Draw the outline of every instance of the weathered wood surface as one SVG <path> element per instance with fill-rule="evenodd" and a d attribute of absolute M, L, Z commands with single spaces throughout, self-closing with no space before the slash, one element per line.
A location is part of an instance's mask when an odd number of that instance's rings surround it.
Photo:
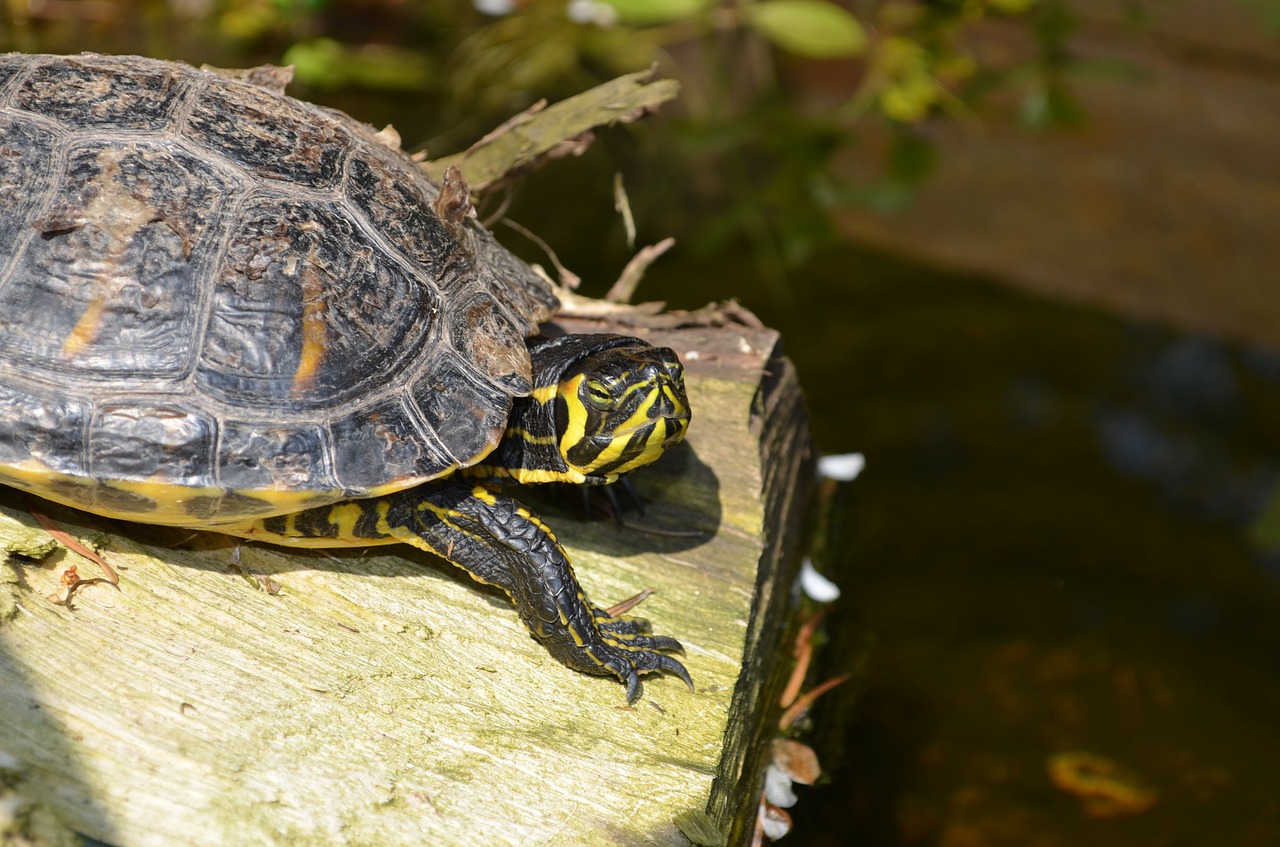
<path fill-rule="evenodd" d="M 669 79 L 651 80 L 652 70 L 622 76 L 547 107 L 544 101 L 512 118 L 461 153 L 425 162 L 422 167 L 438 181 L 448 167 L 455 165 L 460 168 L 473 191 L 481 192 L 554 158 L 581 154 L 592 142 L 597 128 L 637 120 L 678 95 L 679 83 Z"/>
<path fill-rule="evenodd" d="M 447 564 L 398 546 L 342 553 L 284 551 L 211 534 L 118 524 L 46 505 L 46 511 L 75 535 L 99 545 L 121 574 L 120 589 L 95 584 L 77 593 L 72 610 L 48 601 L 68 563 L 93 576 L 97 567 L 52 544 L 14 491 L 0 493 L 0 799 L 20 800 L 19 826 L 55 841 L 53 821 L 112 845 L 688 844 L 673 822 L 681 812 L 707 810 L 733 844 L 750 834 L 776 695 L 789 652 L 779 647 L 791 591 L 793 551 L 807 445 L 798 388 L 771 331 L 734 328 L 650 333 L 686 358 L 694 420 L 687 442 L 635 479 L 649 507 L 626 528 L 575 519 L 577 507 L 552 501 L 542 514 L 557 528 L 591 597 L 608 605 L 649 586 L 658 590 L 638 611 L 684 642 L 695 693 L 673 677 L 646 677 L 644 697 L 629 710 L 617 682 L 580 675 L 558 665 L 524 630 L 504 597 L 486 591 Z M 657 534 L 641 529 L 698 531 L 694 538 Z M 274 595 L 256 587 L 268 578 L 280 586 Z"/>

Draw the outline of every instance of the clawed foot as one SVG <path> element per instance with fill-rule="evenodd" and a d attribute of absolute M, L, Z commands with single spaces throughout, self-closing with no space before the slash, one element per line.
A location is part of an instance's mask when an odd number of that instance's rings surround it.
<path fill-rule="evenodd" d="M 597 607 L 593 607 L 594 620 L 600 636 L 600 643 L 583 645 L 582 649 L 601 667 L 613 673 L 627 686 L 627 703 L 633 703 L 638 699 L 641 689 L 638 675 L 660 671 L 669 671 L 682 679 L 690 690 L 694 690 L 690 675 L 682 663 L 660 651 L 683 652 L 683 646 L 673 637 L 651 635 L 651 624 L 643 618 L 616 617 Z"/>

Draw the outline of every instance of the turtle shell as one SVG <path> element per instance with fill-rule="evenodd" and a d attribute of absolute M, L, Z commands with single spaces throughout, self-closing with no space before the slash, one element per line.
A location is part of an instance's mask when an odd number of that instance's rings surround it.
<path fill-rule="evenodd" d="M 477 461 L 498 444 L 514 397 L 531 391 L 529 357 L 523 340 L 556 306 L 549 286 L 472 220 L 444 221 L 432 207 L 441 191 L 389 137 L 345 115 L 284 96 L 287 71 L 230 74 L 137 57 L 0 54 L 0 481 L 89 511 L 158 523 L 211 526 L 405 488 Z"/>

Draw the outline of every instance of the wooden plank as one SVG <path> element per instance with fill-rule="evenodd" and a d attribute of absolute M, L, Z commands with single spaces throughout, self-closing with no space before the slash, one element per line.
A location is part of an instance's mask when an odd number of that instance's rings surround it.
<path fill-rule="evenodd" d="M 47 600 L 73 556 L 50 544 L 15 491 L 0 495 L 0 794 L 27 803 L 29 827 L 64 825 L 112 845 L 398 844 L 688 844 L 673 821 L 682 813 L 706 811 L 734 844 L 750 834 L 785 651 L 778 649 L 788 608 L 807 451 L 803 411 L 793 374 L 767 329 L 701 329 L 651 333 L 686 358 L 695 419 L 687 442 L 635 479 L 648 508 L 629 528 L 575 519 L 576 507 L 539 496 L 592 598 L 607 605 L 650 586 L 658 590 L 638 611 L 684 642 L 696 693 L 672 677 L 646 678 L 644 698 L 628 710 L 619 684 L 565 670 L 527 635 L 504 597 L 480 588 L 448 564 L 400 547 L 347 552 L 286 551 L 211 534 L 116 523 L 40 503 L 64 528 L 101 549 L 121 574 L 119 589 L 101 583 L 79 591 L 70 610 Z M 81 576 L 94 575 L 94 564 L 76 560 Z M 693 537 L 653 533 L 696 530 Z"/>

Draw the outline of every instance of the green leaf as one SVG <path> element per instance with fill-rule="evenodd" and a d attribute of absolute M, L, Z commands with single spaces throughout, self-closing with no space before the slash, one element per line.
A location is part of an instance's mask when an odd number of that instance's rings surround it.
<path fill-rule="evenodd" d="M 867 36 L 860 22 L 845 9 L 823 0 L 768 0 L 745 7 L 746 20 L 760 35 L 786 51 L 810 58 L 831 58 L 855 56 L 863 52 L 867 44 Z"/>
<path fill-rule="evenodd" d="M 295 79 L 318 88 L 336 88 L 351 85 L 372 89 L 412 91 L 424 88 L 430 76 L 430 68 L 421 53 L 380 45 L 366 45 L 359 47 L 349 47 L 333 39 L 317 38 L 292 45 L 284 54 L 283 63 L 295 66 Z"/>
<path fill-rule="evenodd" d="M 715 4 L 718 0 L 603 0 L 604 4 L 610 6 L 616 11 L 621 22 L 636 25 L 645 25 L 666 23 L 694 18 L 700 15 Z"/>
<path fill-rule="evenodd" d="M 879 99 L 882 111 L 891 119 L 907 123 L 913 123 L 923 120 L 937 101 L 940 93 L 937 83 L 924 69 L 904 75 L 882 90 Z"/>
<path fill-rule="evenodd" d="M 283 57 L 283 65 L 294 65 L 294 77 L 300 82 L 322 88 L 338 87 L 346 80 L 341 70 L 346 51 L 342 45 L 334 39 L 324 38 L 317 38 L 306 42 L 297 43 L 288 48 Z"/>

